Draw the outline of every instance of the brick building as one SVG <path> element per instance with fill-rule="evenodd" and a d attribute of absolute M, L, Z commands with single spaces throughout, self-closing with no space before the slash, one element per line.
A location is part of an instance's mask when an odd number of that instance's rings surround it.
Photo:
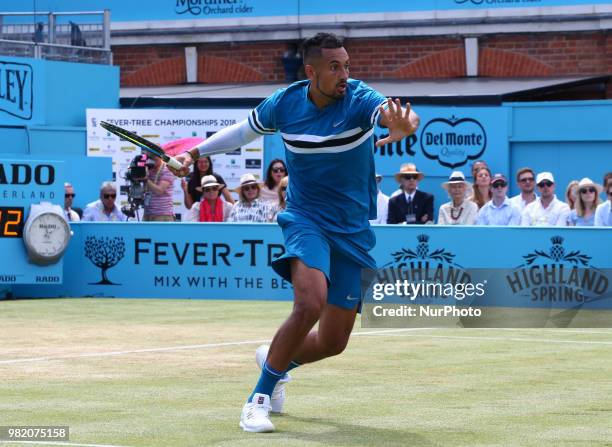
<path fill-rule="evenodd" d="M 333 31 L 345 37 L 347 49 L 351 57 L 351 76 L 367 80 L 443 79 L 469 77 L 510 78 L 557 77 L 562 76 L 585 77 L 612 74 L 612 6 L 587 6 L 480 10 L 475 13 L 458 12 L 442 14 L 402 13 L 390 20 L 388 14 L 381 19 L 376 15 L 363 14 L 303 19 L 299 25 L 282 23 L 267 27 L 249 26 L 216 28 L 208 26 L 180 26 L 169 29 L 167 23 L 149 24 L 147 30 L 122 29 L 121 24 L 113 25 L 111 41 L 115 64 L 121 66 L 121 87 L 176 85 L 188 83 L 253 83 L 284 82 L 285 76 L 282 60 L 284 53 L 294 48 L 301 38 L 322 30 Z M 581 92 L 577 96 L 584 99 L 612 98 L 612 84 L 608 81 Z"/>

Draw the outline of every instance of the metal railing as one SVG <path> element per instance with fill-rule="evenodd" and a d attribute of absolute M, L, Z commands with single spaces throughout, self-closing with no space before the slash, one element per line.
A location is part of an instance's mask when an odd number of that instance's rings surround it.
<path fill-rule="evenodd" d="M 63 61 L 108 64 L 112 64 L 112 54 L 110 48 L 110 10 L 102 11 L 53 13 L 49 12 L 25 13 L 0 13 L 0 55 L 40 58 Z"/>

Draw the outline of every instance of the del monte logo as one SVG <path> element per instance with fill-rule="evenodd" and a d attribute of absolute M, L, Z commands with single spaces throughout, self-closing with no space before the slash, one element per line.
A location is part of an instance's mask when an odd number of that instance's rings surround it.
<path fill-rule="evenodd" d="M 449 119 L 437 118 L 431 120 L 424 126 L 419 140 L 422 151 L 427 158 L 437 160 L 442 166 L 453 168 L 465 165 L 468 161 L 480 158 L 486 149 L 487 137 L 485 130 L 479 122 L 472 118 L 459 118 L 453 115 Z"/>

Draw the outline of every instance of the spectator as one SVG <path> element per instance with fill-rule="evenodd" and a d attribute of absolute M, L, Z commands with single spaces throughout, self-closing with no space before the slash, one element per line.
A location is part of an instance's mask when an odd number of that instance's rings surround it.
<path fill-rule="evenodd" d="M 569 206 L 565 203 L 558 200 L 555 194 L 555 186 L 553 174 L 549 172 L 540 172 L 536 178 L 536 182 L 540 195 L 536 200 L 525 207 L 521 216 L 521 226 L 566 226 L 570 211 Z"/>
<path fill-rule="evenodd" d="M 201 156 L 195 165 L 187 183 L 183 178 L 181 181 L 181 185 L 184 195 L 184 204 L 187 209 L 190 209 L 194 203 L 199 203 L 202 197 L 201 188 L 201 182 L 203 177 L 207 175 L 213 175 L 220 184 L 224 187 L 221 191 L 222 198 L 233 205 L 234 200 L 226 187 L 223 177 L 213 172 L 213 164 L 210 156 Z"/>
<path fill-rule="evenodd" d="M 70 221 L 77 222 L 81 220 L 79 215 L 76 211 L 72 209 L 73 201 L 75 194 L 73 186 L 69 183 L 65 183 L 64 186 L 65 191 L 64 210 L 64 214 L 67 220 Z"/>
<path fill-rule="evenodd" d="M 513 206 L 522 212 L 526 206 L 536 200 L 537 196 L 534 191 L 535 189 L 535 173 L 530 167 L 525 167 L 518 170 L 516 176 L 517 183 L 521 192 L 510 199 L 511 205 Z"/>
<path fill-rule="evenodd" d="M 492 199 L 483 206 L 478 212 L 477 225 L 496 225 L 501 226 L 516 225 L 520 225 L 521 217 L 520 211 L 511 204 L 510 200 L 507 196 L 508 184 L 507 179 L 501 174 L 495 174 L 492 179 L 491 183 L 492 195 Z"/>
<path fill-rule="evenodd" d="M 266 178 L 260 192 L 260 200 L 278 203 L 278 191 L 281 180 L 287 175 L 287 171 L 285 163 L 280 159 L 276 159 L 269 163 L 266 173 Z"/>
<path fill-rule="evenodd" d="M 480 167 L 476 172 L 475 183 L 473 193 L 470 200 L 476 203 L 479 209 L 483 207 L 485 203 L 491 200 L 492 196 L 490 185 L 491 183 L 491 173 L 488 167 Z"/>
<path fill-rule="evenodd" d="M 377 218 L 373 220 L 369 220 L 370 224 L 387 224 L 388 212 L 389 197 L 382 192 L 380 188 L 380 184 L 382 180 L 382 175 L 376 173 L 377 195 Z"/>
<path fill-rule="evenodd" d="M 568 222 L 568 225 L 573 226 L 592 226 L 594 225 L 596 209 L 601 202 L 600 196 L 599 196 L 603 189 L 601 186 L 595 183 L 589 178 L 584 178 L 578 183 L 577 187 L 578 191 L 575 203 L 575 208 L 571 211 Z"/>
<path fill-rule="evenodd" d="M 278 189 L 278 202 L 274 202 L 271 208 L 271 221 L 276 223 L 278 214 L 286 209 L 287 188 L 288 188 L 289 177 L 287 175 L 281 179 Z"/>
<path fill-rule="evenodd" d="M 127 217 L 119 210 L 115 203 L 117 195 L 117 190 L 112 182 L 103 182 L 100 188 L 100 199 L 88 205 L 84 211 L 83 217 L 82 221 L 95 221 L 99 222 L 118 221 L 126 221 Z"/>
<path fill-rule="evenodd" d="M 221 199 L 220 194 L 224 186 L 218 182 L 215 176 L 212 175 L 202 176 L 201 185 L 198 189 L 202 194 L 202 198 L 200 202 L 193 204 L 187 215 L 187 220 L 194 222 L 224 222 L 228 220 L 233 206 L 232 204 Z"/>
<path fill-rule="evenodd" d="M 606 189 L 607 196 L 607 200 L 599 205 L 596 210 L 595 214 L 594 225 L 597 226 L 612 226 L 612 181 L 608 181 Z"/>
<path fill-rule="evenodd" d="M 232 209 L 228 221 L 231 222 L 270 222 L 272 209 L 268 203 L 259 199 L 259 196 L 261 188 L 253 174 L 243 174 L 240 179 L 240 185 L 234 190 L 239 194 L 240 200 Z"/>
<path fill-rule="evenodd" d="M 441 185 L 448 193 L 451 200 L 440 207 L 438 218 L 438 224 L 443 225 L 473 225 L 476 221 L 478 213 L 478 206 L 472 201 L 467 199 L 469 192 L 469 184 L 465 179 L 464 174 L 460 171 L 454 171 L 450 176 L 448 181 Z"/>
<path fill-rule="evenodd" d="M 143 221 L 168 222 L 173 222 L 175 218 L 174 214 L 173 193 L 174 175 L 169 171 L 161 158 L 157 157 L 153 157 L 155 164 L 153 168 L 149 168 L 147 173 L 146 192 L 144 204 L 144 210 Z"/>
<path fill-rule="evenodd" d="M 575 202 L 577 198 L 577 193 L 578 183 L 580 183 L 576 180 L 572 180 L 568 185 L 565 192 L 565 203 L 569 205 L 570 210 L 574 210 L 575 206 Z"/>
<path fill-rule="evenodd" d="M 471 165 L 471 175 L 474 182 L 476 181 L 477 173 L 481 168 L 485 168 L 489 169 L 487 163 L 483 160 L 475 160 Z"/>
<path fill-rule="evenodd" d="M 603 185 L 604 191 L 607 191 L 608 189 L 612 184 L 612 172 L 609 172 L 605 174 L 603 178 Z"/>
<path fill-rule="evenodd" d="M 406 223 L 407 224 L 423 224 L 433 220 L 433 213 L 434 199 L 431 194 L 417 190 L 418 182 L 424 178 L 424 174 L 418 171 L 414 164 L 408 163 L 401 166 L 400 171 L 395 176 L 396 181 L 401 184 L 403 193 L 391 198 L 388 205 L 388 214 L 387 223 L 392 224 Z"/>

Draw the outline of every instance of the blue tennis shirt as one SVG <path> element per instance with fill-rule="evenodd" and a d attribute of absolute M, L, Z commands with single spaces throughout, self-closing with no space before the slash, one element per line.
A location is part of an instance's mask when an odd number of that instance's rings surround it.
<path fill-rule="evenodd" d="M 359 80 L 348 79 L 345 97 L 320 110 L 308 97 L 309 80 L 300 81 L 277 91 L 257 106 L 249 115 L 249 124 L 255 132 L 264 135 L 280 132 L 284 141 L 287 166 L 290 179 L 287 195 L 287 207 L 286 212 L 298 218 L 304 217 L 318 224 L 322 229 L 340 233 L 356 233 L 369 227 L 368 220 L 376 217 L 376 187 L 372 137 L 373 129 L 379 117 L 379 106 L 386 102 L 386 98 Z"/>

